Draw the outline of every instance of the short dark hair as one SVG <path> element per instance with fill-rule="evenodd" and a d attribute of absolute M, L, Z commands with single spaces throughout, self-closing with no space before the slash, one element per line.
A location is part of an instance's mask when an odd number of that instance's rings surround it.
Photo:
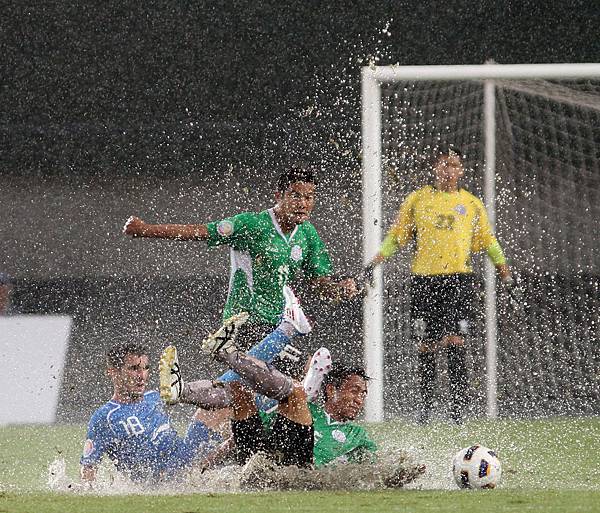
<path fill-rule="evenodd" d="M 323 384 L 323 388 L 326 396 L 326 387 L 330 384 L 336 389 L 340 388 L 349 377 L 356 375 L 367 381 L 371 379 L 366 373 L 364 368 L 360 366 L 351 366 L 340 364 L 342 365 L 335 365 L 329 373 L 324 377 Z"/>
<path fill-rule="evenodd" d="M 309 166 L 305 164 L 294 164 L 287 170 L 280 175 L 277 182 L 277 190 L 283 194 L 293 183 L 302 182 L 317 184 L 314 170 Z"/>
<path fill-rule="evenodd" d="M 462 159 L 464 159 L 464 156 L 462 152 L 452 144 L 442 144 L 437 147 L 435 157 L 436 161 L 440 156 L 457 156 Z"/>
<path fill-rule="evenodd" d="M 119 368 L 123 367 L 126 356 L 131 355 L 140 356 L 149 354 L 147 350 L 143 345 L 129 342 L 125 342 L 123 343 L 119 343 L 113 346 L 107 353 L 107 364 L 108 368 Z"/>

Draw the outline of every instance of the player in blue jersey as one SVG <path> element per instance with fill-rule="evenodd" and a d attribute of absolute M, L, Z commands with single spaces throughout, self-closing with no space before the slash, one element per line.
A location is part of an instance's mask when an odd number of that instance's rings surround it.
<path fill-rule="evenodd" d="M 149 359 L 146 351 L 141 345 L 125 343 L 112 347 L 107 356 L 107 372 L 113 384 L 114 393 L 111 400 L 94 412 L 89 423 L 87 437 L 80 462 L 82 480 L 91 484 L 95 479 L 98 465 L 103 456 L 107 455 L 119 471 L 135 481 L 155 481 L 172 477 L 213 448 L 222 439 L 216 428 L 228 417 L 228 411 L 212 412 L 198 409 L 184 438 L 180 437 L 171 425 L 169 416 L 165 413 L 158 391 L 146 391 L 149 374 Z"/>

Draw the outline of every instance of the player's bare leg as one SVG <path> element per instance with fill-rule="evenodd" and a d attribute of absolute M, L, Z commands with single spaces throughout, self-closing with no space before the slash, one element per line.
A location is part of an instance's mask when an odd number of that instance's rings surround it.
<path fill-rule="evenodd" d="M 164 349 L 159 362 L 159 389 L 161 397 L 166 404 L 172 405 L 180 402 L 199 406 L 205 409 L 215 410 L 228 407 L 231 403 L 231 397 L 228 388 L 219 383 L 215 383 L 208 380 L 201 380 L 187 383 L 183 380 L 176 347 L 171 345 Z"/>

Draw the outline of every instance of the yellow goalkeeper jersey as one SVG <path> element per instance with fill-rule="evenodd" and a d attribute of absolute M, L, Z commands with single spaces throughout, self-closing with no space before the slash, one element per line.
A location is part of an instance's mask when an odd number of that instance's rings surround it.
<path fill-rule="evenodd" d="M 463 189 L 453 192 L 438 191 L 432 186 L 425 186 L 409 195 L 402 204 L 395 222 L 388 232 L 380 251 L 383 257 L 389 257 L 400 247 L 415 239 L 416 249 L 411 266 L 411 273 L 419 275 L 434 275 L 472 272 L 471 253 L 486 250 L 497 242 L 492 232 L 484 205 L 477 197 Z"/>

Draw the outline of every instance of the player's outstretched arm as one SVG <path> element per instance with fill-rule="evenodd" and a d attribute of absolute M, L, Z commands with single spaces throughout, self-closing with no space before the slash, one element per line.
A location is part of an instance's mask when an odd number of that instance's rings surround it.
<path fill-rule="evenodd" d="M 187 240 L 204 240 L 208 238 L 208 230 L 206 225 L 202 224 L 150 224 L 145 222 L 140 218 L 135 216 L 131 216 L 124 225 L 123 234 L 135 237 L 155 238 L 186 241 Z"/>

